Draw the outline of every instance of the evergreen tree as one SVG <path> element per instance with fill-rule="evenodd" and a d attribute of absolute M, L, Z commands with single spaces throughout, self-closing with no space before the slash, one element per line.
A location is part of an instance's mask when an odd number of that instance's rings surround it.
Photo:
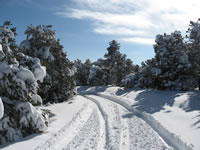
<path fill-rule="evenodd" d="M 138 73 L 134 74 L 135 75 L 128 79 L 127 78 L 124 82 L 125 83 L 125 87 L 133 87 L 150 88 L 162 90 L 187 90 L 194 89 L 196 86 L 196 81 L 192 74 L 192 65 L 191 65 L 186 52 L 186 45 L 180 32 L 176 31 L 169 35 L 165 34 L 161 35 L 157 35 L 155 40 L 156 44 L 154 45 L 155 57 L 142 63 L 142 66 Z"/>
<path fill-rule="evenodd" d="M 200 20 L 199 18 L 197 22 L 190 21 L 189 27 L 187 33 L 189 34 L 186 36 L 189 40 L 187 44 L 187 53 L 189 57 L 189 61 L 191 62 L 193 71 L 192 70 L 193 75 L 198 81 L 198 86 L 200 90 L 200 56 L 199 58 L 200 54 Z"/>
<path fill-rule="evenodd" d="M 75 68 L 76 68 L 75 78 L 76 82 L 76 85 L 87 85 L 88 83 L 88 79 L 91 67 L 92 67 L 92 64 L 90 60 L 88 59 L 84 62 L 86 63 L 82 63 L 81 60 L 77 59 L 74 63 Z"/>
<path fill-rule="evenodd" d="M 46 66 L 47 75 L 44 79 L 44 80 L 40 85 L 39 91 L 38 91 L 45 103 L 50 102 L 61 102 L 66 100 L 74 94 L 74 89 L 75 85 L 74 80 L 74 70 L 73 70 L 71 62 L 66 58 L 66 54 L 63 50 L 63 46 L 60 43 L 55 37 L 55 31 L 51 30 L 52 26 L 51 25 L 43 26 L 45 25 L 41 26 L 40 25 L 35 27 L 31 25 L 26 29 L 25 34 L 27 35 L 27 39 L 23 41 L 20 45 L 20 50 L 27 55 L 34 57 L 38 57 L 40 60 L 42 65 Z"/>
<path fill-rule="evenodd" d="M 154 45 L 155 55 L 155 61 L 151 64 L 153 78 L 155 79 L 154 84 L 155 87 L 159 89 L 168 89 L 183 90 L 192 89 L 196 86 L 196 82 L 192 76 L 191 75 L 192 68 L 187 56 L 186 51 L 186 46 L 184 42 L 180 32 L 176 31 L 167 36 L 167 34 L 161 35 L 157 35 L 155 40 L 156 44 Z"/>
<path fill-rule="evenodd" d="M 103 56 L 106 58 L 104 62 L 105 62 L 104 65 L 109 71 L 108 75 L 110 83 L 111 84 L 116 85 L 120 85 L 122 79 L 128 74 L 129 74 L 134 71 L 134 65 L 133 65 L 131 60 L 130 59 L 126 59 L 126 55 L 125 54 L 121 54 L 119 50 L 120 50 L 120 44 L 116 41 L 114 40 L 109 43 L 109 47 L 107 49 L 108 53 L 107 53 Z"/>
<path fill-rule="evenodd" d="M 4 109 L 4 113 L 3 117 L 0 121 L 0 143 L 10 142 L 15 141 L 23 136 L 33 133 L 41 132 L 46 130 L 48 122 L 48 118 L 44 112 L 32 106 L 43 103 L 41 97 L 37 94 L 38 82 L 41 79 L 41 83 L 46 73 L 45 67 L 40 65 L 40 59 L 30 57 L 23 54 L 18 51 L 18 47 L 15 43 L 15 39 L 14 39 L 16 28 L 10 28 L 11 24 L 9 21 L 6 21 L 3 26 L 0 26 L 0 90 L 0 96 L 3 102 Z"/>
<path fill-rule="evenodd" d="M 104 85 L 105 85 L 106 82 L 104 80 L 104 73 L 105 73 L 102 69 L 101 67 L 93 65 L 90 69 L 90 71 L 88 79 L 88 84 L 93 86 Z"/>

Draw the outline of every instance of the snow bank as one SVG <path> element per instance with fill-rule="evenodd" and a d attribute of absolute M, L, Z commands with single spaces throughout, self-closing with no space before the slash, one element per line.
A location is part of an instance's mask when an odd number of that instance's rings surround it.
<path fill-rule="evenodd" d="M 43 150 L 46 149 L 53 150 L 51 149 L 56 149 L 56 145 L 58 147 L 60 146 L 58 145 L 53 144 L 60 141 L 66 136 L 67 140 L 71 140 L 69 133 L 73 136 L 76 136 L 69 132 L 73 132 L 74 127 L 79 124 L 79 120 L 81 117 L 84 125 L 85 120 L 93 110 L 92 108 L 91 110 L 91 105 L 87 105 L 88 101 L 79 96 L 75 96 L 74 98 L 67 102 L 55 104 L 50 105 L 46 107 L 38 107 L 40 108 L 47 109 L 51 111 L 52 115 L 50 119 L 50 123 L 46 132 L 42 134 L 35 134 L 28 136 L 24 138 L 20 138 L 20 140 L 14 143 L 7 145 L 0 145 L 0 149 L 5 150 L 34 150 L 39 149 Z M 76 132 L 81 129 L 78 129 Z"/>
<path fill-rule="evenodd" d="M 81 126 L 83 126 L 87 121 L 92 113 L 93 113 L 94 109 L 91 109 L 91 104 L 87 103 L 86 103 L 72 119 L 69 123 L 64 125 L 54 136 L 43 143 L 36 148 L 36 150 L 53 149 L 61 149 L 66 146 L 67 146 L 70 141 L 80 132 Z"/>

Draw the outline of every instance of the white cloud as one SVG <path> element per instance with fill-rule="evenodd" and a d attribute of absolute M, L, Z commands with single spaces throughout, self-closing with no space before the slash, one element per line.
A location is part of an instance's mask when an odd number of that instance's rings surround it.
<path fill-rule="evenodd" d="M 101 34 L 114 35 L 118 35 L 127 36 L 136 35 L 141 36 L 148 35 L 148 33 L 144 31 L 140 30 L 136 30 L 123 27 L 117 27 L 113 26 L 107 27 L 103 26 L 101 27 L 96 27 L 94 30 L 95 32 Z"/>
<path fill-rule="evenodd" d="M 57 14 L 70 18 L 80 19 L 84 20 L 85 19 L 90 20 L 94 25 L 93 31 L 100 34 L 112 35 L 121 36 L 120 39 L 124 39 L 123 41 L 138 43 L 142 44 L 148 43 L 152 43 L 146 39 L 152 38 L 153 40 L 156 34 L 161 34 L 165 32 L 169 33 L 175 30 L 180 30 L 184 32 L 187 30 L 188 26 L 190 20 L 196 21 L 199 17 L 199 11 L 200 5 L 199 0 L 136 0 L 73 0 L 73 5 L 71 5 L 61 12 L 57 12 Z M 141 42 L 142 38 L 145 42 Z"/>
<path fill-rule="evenodd" d="M 136 37 L 138 38 L 124 38 L 120 39 L 121 41 L 134 43 L 138 44 L 151 45 L 155 44 L 154 39 L 148 38 L 142 38 Z"/>

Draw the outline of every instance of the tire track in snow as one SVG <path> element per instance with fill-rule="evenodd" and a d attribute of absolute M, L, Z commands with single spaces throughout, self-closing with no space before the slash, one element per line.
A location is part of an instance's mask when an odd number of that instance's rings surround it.
<path fill-rule="evenodd" d="M 108 149 L 109 145 L 109 140 L 110 142 L 109 135 L 109 131 L 108 118 L 107 114 L 104 112 L 99 102 L 96 100 L 90 97 L 83 95 L 82 96 L 96 104 L 96 106 L 97 106 L 99 111 L 100 111 L 102 117 L 103 117 L 105 124 L 105 143 L 104 148 L 107 149 Z"/>
<path fill-rule="evenodd" d="M 92 114 L 88 120 L 84 125 L 78 134 L 72 140 L 67 146 L 66 148 L 63 148 L 63 150 L 81 149 L 85 149 L 96 150 L 98 146 L 98 142 L 100 137 L 100 130 L 99 132 L 100 124 L 99 117 L 96 109 Z"/>
<path fill-rule="evenodd" d="M 106 144 L 105 148 L 108 150 L 120 150 L 120 132 L 121 124 L 119 116 L 119 111 L 116 105 L 114 104 L 113 103 L 111 107 L 110 105 L 110 113 L 109 111 L 105 111 L 100 102 L 94 98 L 86 96 L 83 96 L 86 98 L 90 100 L 95 103 L 102 114 L 103 118 L 104 116 L 106 127 Z M 108 114 L 113 113 L 117 114 L 113 118 Z"/>
<path fill-rule="evenodd" d="M 90 117 L 93 112 L 96 109 L 91 109 L 91 104 L 87 103 L 86 103 L 80 111 L 79 109 L 79 112 L 73 116 L 72 120 L 62 128 L 54 135 L 46 141 L 37 147 L 36 148 L 35 150 L 58 150 L 63 148 L 70 142 L 69 140 L 74 138 Z"/>
<path fill-rule="evenodd" d="M 122 101 L 123 98 L 119 98 L 112 95 L 112 96 L 107 95 L 103 94 L 91 93 L 85 93 L 91 95 L 99 96 L 106 99 L 116 103 L 120 105 L 128 110 L 138 117 L 140 118 L 149 125 L 150 125 L 153 130 L 158 133 L 161 138 L 170 146 L 177 150 L 193 150 L 193 148 L 192 148 L 185 143 L 180 140 L 180 138 L 171 133 L 166 129 L 157 121 L 151 116 L 134 108 L 133 108 L 127 104 L 128 103 Z M 82 94 L 84 94 L 83 92 Z"/>
<path fill-rule="evenodd" d="M 106 110 L 107 114 L 111 115 L 108 116 L 108 122 L 112 122 L 113 125 L 107 126 L 110 130 L 109 134 L 110 138 L 109 137 L 110 141 L 106 144 L 110 144 L 107 146 L 109 150 L 111 149 L 114 150 L 121 149 L 142 150 L 150 149 L 163 150 L 172 149 L 172 148 L 167 147 L 166 143 L 162 140 L 158 134 L 145 122 L 136 116 L 126 108 L 125 107 L 114 102 L 108 101 L 109 100 L 103 98 L 102 96 L 100 100 L 96 100 L 94 99 L 99 99 L 99 97 L 95 98 L 96 96 L 94 95 L 90 95 L 92 96 L 86 96 L 87 98 L 92 99 L 98 102 L 99 107 L 104 108 L 107 106 L 105 105 L 111 105 Z M 113 115 L 110 113 L 115 114 L 113 118 L 114 119 L 110 118 L 109 117 Z M 119 116 L 124 116 L 120 118 Z M 105 109 L 104 112 L 105 114 Z"/>

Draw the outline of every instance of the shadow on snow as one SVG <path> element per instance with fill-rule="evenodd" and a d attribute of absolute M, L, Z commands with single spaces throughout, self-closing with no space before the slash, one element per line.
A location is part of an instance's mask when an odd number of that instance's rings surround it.
<path fill-rule="evenodd" d="M 87 92 L 92 93 L 96 93 L 103 92 L 110 86 L 81 86 L 77 88 L 77 93 L 79 93 L 80 94 L 81 93 L 86 93 Z"/>
<path fill-rule="evenodd" d="M 135 100 L 138 102 L 132 106 L 136 108 L 138 108 L 137 109 L 151 114 L 163 110 L 164 105 L 173 106 L 174 102 L 174 98 L 177 96 L 177 92 L 173 91 L 158 91 L 148 90 L 144 90 L 144 91 L 138 94 Z"/>

